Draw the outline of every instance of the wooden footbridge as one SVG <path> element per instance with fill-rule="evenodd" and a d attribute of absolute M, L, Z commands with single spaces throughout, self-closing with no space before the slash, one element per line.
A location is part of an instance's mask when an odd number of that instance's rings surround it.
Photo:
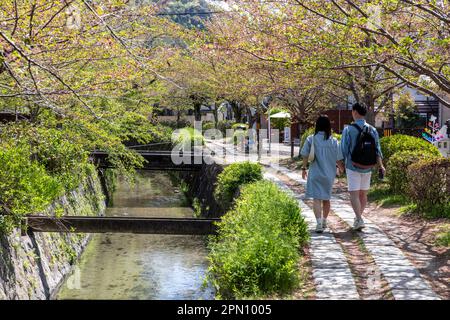
<path fill-rule="evenodd" d="M 170 218 L 127 217 L 104 217 L 66 216 L 58 218 L 47 216 L 36 216 L 30 215 L 25 217 L 25 223 L 28 231 L 35 232 L 51 232 L 74 233 L 123 233 L 146 234 L 196 235 L 203 235 L 214 234 L 216 231 L 216 224 L 220 219 Z"/>
<path fill-rule="evenodd" d="M 143 170 L 150 170 L 173 171 L 200 171 L 204 162 L 204 157 L 202 153 L 188 152 L 177 154 L 171 151 L 152 151 L 134 150 L 146 160 L 143 167 L 138 169 Z M 107 152 L 99 151 L 93 151 L 91 154 L 91 158 L 98 168 L 113 168 L 114 166 L 109 160 Z"/>

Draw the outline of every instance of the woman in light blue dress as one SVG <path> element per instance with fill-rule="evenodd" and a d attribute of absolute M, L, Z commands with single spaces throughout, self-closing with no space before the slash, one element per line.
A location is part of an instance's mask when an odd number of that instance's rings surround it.
<path fill-rule="evenodd" d="M 331 124 L 328 116 L 321 116 L 316 120 L 315 134 L 308 137 L 305 142 L 301 151 L 301 155 L 303 158 L 302 175 L 303 179 L 307 178 L 306 193 L 306 198 L 313 198 L 314 202 L 313 210 L 317 221 L 316 232 L 321 233 L 327 227 L 326 220 L 330 211 L 330 201 L 332 189 L 337 171 L 337 161 L 340 150 L 338 140 L 331 135 Z M 310 164 L 308 173 L 307 171 L 308 159 L 311 149 L 313 142 L 315 158 Z"/>

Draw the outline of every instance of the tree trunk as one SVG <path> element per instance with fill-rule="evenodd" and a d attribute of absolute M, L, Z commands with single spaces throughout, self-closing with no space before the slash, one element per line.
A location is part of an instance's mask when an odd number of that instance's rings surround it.
<path fill-rule="evenodd" d="M 375 100 L 372 95 L 367 95 L 365 101 L 366 99 L 365 104 L 367 108 L 366 121 L 370 124 L 374 126 L 375 124 Z"/>
<path fill-rule="evenodd" d="M 181 116 L 181 112 L 179 109 L 177 112 L 177 117 L 176 121 L 177 127 L 178 129 L 180 125 Z"/>
<path fill-rule="evenodd" d="M 251 111 L 248 107 L 247 111 L 247 115 L 249 128 L 250 129 L 252 128 L 254 123 L 255 123 L 256 119 L 253 115 L 252 117 Z M 257 114 L 258 113 L 255 113 L 255 117 Z"/>
<path fill-rule="evenodd" d="M 238 102 L 236 101 L 230 101 L 230 104 L 234 114 L 236 122 L 239 123 L 243 122 L 242 121 L 242 111 Z"/>
<path fill-rule="evenodd" d="M 259 112 L 257 112 L 256 115 L 256 135 L 257 153 L 258 155 L 257 158 L 259 162 L 261 158 L 261 154 L 260 137 L 261 119 Z"/>
<path fill-rule="evenodd" d="M 213 115 L 214 117 L 214 126 L 216 130 L 218 127 L 218 106 L 217 108 L 218 103 L 214 103 Z"/>
<path fill-rule="evenodd" d="M 203 103 L 195 101 L 197 102 L 194 102 L 194 116 L 196 121 L 201 121 L 201 110 L 200 112 L 202 104 Z"/>
<path fill-rule="evenodd" d="M 371 124 L 371 125 L 375 126 L 375 118 L 376 116 L 373 108 L 368 109 L 368 113 L 367 111 L 366 119 L 367 123 Z"/>

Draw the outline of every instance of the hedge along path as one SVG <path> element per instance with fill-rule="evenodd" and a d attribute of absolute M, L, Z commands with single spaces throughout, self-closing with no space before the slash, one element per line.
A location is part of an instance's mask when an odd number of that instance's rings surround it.
<path fill-rule="evenodd" d="M 298 202 L 305 220 L 308 224 L 311 236 L 310 247 L 312 267 L 317 299 L 338 299 L 342 300 L 359 299 L 359 295 L 357 291 L 356 285 L 345 255 L 341 247 L 336 241 L 334 237 L 331 233 L 325 233 L 319 234 L 314 232 L 316 221 L 313 211 L 301 200 L 299 195 L 297 195 L 278 178 L 270 173 L 264 172 L 264 178 L 275 183 L 281 189 L 294 197 Z"/>
<path fill-rule="evenodd" d="M 428 284 L 421 276 L 419 272 L 405 256 L 401 250 L 395 246 L 394 242 L 376 225 L 369 219 L 365 218 L 366 227 L 363 232 L 358 233 L 370 253 L 374 259 L 382 274 L 389 284 L 393 295 L 396 300 L 440 300 L 439 296 L 435 293 Z M 345 201 L 332 195 L 331 202 L 333 212 L 350 226 L 353 226 L 354 212 L 351 206 Z M 270 167 L 293 180 L 305 184 L 307 183 L 300 175 L 282 166 L 271 164 Z"/>

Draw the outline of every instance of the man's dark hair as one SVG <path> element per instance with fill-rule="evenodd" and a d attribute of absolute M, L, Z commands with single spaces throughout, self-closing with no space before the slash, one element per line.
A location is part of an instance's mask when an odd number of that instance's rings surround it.
<path fill-rule="evenodd" d="M 355 103 L 352 107 L 352 110 L 356 111 L 359 115 L 364 116 L 367 114 L 367 107 L 364 105 L 359 103 Z"/>
<path fill-rule="evenodd" d="M 327 115 L 320 115 L 317 120 L 316 123 L 315 130 L 315 134 L 322 131 L 325 132 L 325 140 L 328 140 L 331 135 L 331 123 Z"/>

